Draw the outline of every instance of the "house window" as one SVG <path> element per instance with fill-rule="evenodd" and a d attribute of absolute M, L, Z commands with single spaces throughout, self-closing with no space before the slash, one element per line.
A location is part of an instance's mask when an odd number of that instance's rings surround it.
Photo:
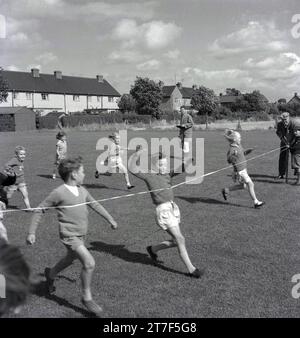
<path fill-rule="evenodd" d="M 17 92 L 13 92 L 13 99 L 18 99 L 19 93 Z"/>
<path fill-rule="evenodd" d="M 26 93 L 24 94 L 26 94 L 26 98 L 27 100 L 31 100 L 32 98 L 32 94 L 28 92 Z"/>
<path fill-rule="evenodd" d="M 101 102 L 101 96 L 97 96 L 97 102 Z"/>
<path fill-rule="evenodd" d="M 79 95 L 73 95 L 73 101 L 78 102 L 80 101 L 80 99 Z"/>
<path fill-rule="evenodd" d="M 88 96 L 88 102 L 91 102 L 92 101 L 92 97 L 90 96 Z"/>
<path fill-rule="evenodd" d="M 41 94 L 42 100 L 47 100 L 48 102 L 49 98 L 49 94 L 43 93 Z"/>
<path fill-rule="evenodd" d="M 114 97 L 108 97 L 108 102 L 111 102 L 109 103 L 114 102 Z"/>

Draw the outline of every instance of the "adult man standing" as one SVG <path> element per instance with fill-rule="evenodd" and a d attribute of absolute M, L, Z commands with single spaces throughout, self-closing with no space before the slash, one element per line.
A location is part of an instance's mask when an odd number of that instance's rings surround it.
<path fill-rule="evenodd" d="M 279 174 L 278 178 L 282 180 L 285 176 L 288 166 L 288 159 L 289 151 L 288 147 L 294 135 L 293 134 L 293 123 L 288 112 L 283 112 L 281 115 L 281 120 L 277 125 L 277 129 L 276 133 L 277 135 L 280 139 L 281 140 L 280 145 L 281 149 L 279 159 Z"/>
<path fill-rule="evenodd" d="M 184 171 L 184 167 L 185 159 L 184 160 L 185 154 L 189 153 L 191 149 L 192 139 L 193 127 L 194 123 L 191 115 L 189 114 L 188 113 L 184 107 L 185 106 L 181 106 L 180 109 L 180 115 L 181 113 L 180 120 L 180 125 L 176 126 L 179 128 L 179 138 L 181 139 L 182 151 L 183 169 Z"/>

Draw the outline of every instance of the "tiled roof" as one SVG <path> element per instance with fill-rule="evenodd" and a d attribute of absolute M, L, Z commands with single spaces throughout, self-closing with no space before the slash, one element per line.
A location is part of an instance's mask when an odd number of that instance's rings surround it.
<path fill-rule="evenodd" d="M 31 92 L 54 93 L 59 94 L 82 95 L 109 96 L 120 96 L 120 93 L 116 90 L 103 78 L 103 82 L 98 82 L 96 78 L 88 78 L 62 75 L 62 79 L 56 79 L 54 75 L 48 74 L 39 74 L 39 77 L 33 77 L 30 72 L 3 71 L 3 78 L 8 82 L 9 90 L 13 90 L 21 92 Z"/>
<path fill-rule="evenodd" d="M 26 107 L 0 107 L 0 114 L 11 114 L 22 113 L 22 111 L 27 110 L 33 111 L 31 110 Z"/>
<path fill-rule="evenodd" d="M 179 88 L 178 86 L 178 88 L 181 93 L 183 98 L 188 98 L 190 99 L 195 92 L 195 91 L 193 88 L 189 87 L 183 87 Z M 163 96 L 166 97 L 170 97 L 176 86 L 177 85 L 172 85 L 174 86 L 165 86 L 162 88 L 163 92 Z"/>

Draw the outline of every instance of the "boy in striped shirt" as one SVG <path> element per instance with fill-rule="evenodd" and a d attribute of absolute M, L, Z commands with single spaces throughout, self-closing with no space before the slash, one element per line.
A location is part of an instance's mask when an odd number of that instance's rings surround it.
<path fill-rule="evenodd" d="M 54 280 L 58 273 L 71 265 L 75 259 L 79 259 L 82 265 L 81 282 L 82 280 L 82 303 L 89 311 L 98 316 L 99 316 L 103 309 L 93 300 L 91 292 L 91 281 L 95 265 L 94 259 L 86 247 L 84 243 L 88 228 L 88 213 L 87 204 L 109 222 L 114 230 L 117 228 L 117 224 L 111 215 L 97 202 L 94 199 L 85 188 L 81 186 L 85 176 L 81 157 L 75 158 L 63 159 L 60 163 L 58 169 L 60 175 L 65 183 L 54 190 L 50 194 L 39 206 L 42 210 L 53 206 L 57 209 L 60 239 L 67 249 L 67 254 L 52 268 L 45 268 L 45 275 L 49 293 L 55 292 Z M 34 214 L 29 230 L 27 241 L 30 244 L 34 244 L 36 240 L 35 234 L 41 218 L 41 210 Z"/>

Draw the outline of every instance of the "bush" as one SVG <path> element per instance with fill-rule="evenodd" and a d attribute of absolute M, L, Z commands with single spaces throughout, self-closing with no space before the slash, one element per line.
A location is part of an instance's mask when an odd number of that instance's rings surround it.
<path fill-rule="evenodd" d="M 99 125 L 122 123 L 135 124 L 140 122 L 146 124 L 150 124 L 151 120 L 151 115 L 124 114 L 117 111 L 110 113 L 101 113 L 94 115 L 83 113 L 77 112 L 69 116 L 64 116 L 62 119 L 63 126 L 67 128 L 74 128 L 79 126 L 83 126 L 93 124 L 101 124 Z M 39 128 L 54 129 L 57 127 L 58 121 L 58 116 L 45 116 L 43 117 L 38 117 L 37 123 L 39 124 Z"/>

